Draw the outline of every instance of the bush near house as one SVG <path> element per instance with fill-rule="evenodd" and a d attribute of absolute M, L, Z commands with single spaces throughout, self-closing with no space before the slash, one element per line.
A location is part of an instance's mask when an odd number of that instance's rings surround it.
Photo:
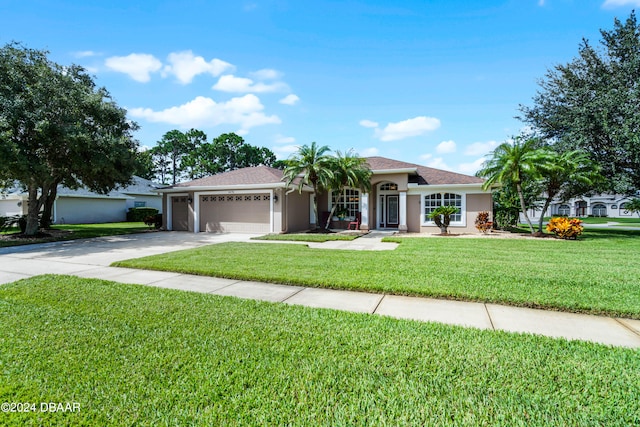
<path fill-rule="evenodd" d="M 148 217 L 157 215 L 159 212 L 159 210 L 155 208 L 145 207 L 141 207 L 139 208 L 130 208 L 127 213 L 127 222 L 144 222 Z"/>
<path fill-rule="evenodd" d="M 582 220 L 575 218 L 570 219 L 566 217 L 552 217 L 546 227 L 548 231 L 553 232 L 558 237 L 565 239 L 576 239 L 583 231 Z"/>
<path fill-rule="evenodd" d="M 490 218 L 490 213 L 486 211 L 482 211 L 478 213 L 475 222 L 475 226 L 480 232 L 485 233 L 490 230 L 493 226 L 493 222 L 489 220 Z"/>

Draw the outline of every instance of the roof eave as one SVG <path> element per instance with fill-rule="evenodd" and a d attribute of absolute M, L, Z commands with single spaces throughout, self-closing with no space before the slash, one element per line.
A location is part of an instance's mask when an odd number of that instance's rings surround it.
<path fill-rule="evenodd" d="M 469 190 L 479 190 L 484 193 L 490 193 L 492 189 L 482 190 L 483 183 L 452 184 L 423 184 L 411 183 L 407 186 L 409 190 L 444 190 L 448 189 Z"/>
<path fill-rule="evenodd" d="M 226 190 L 257 189 L 265 189 L 282 188 L 286 187 L 285 183 L 281 182 L 277 183 L 253 184 L 220 185 L 196 186 L 169 187 L 156 190 L 160 193 L 170 193 L 190 191 L 215 191 Z"/>
<path fill-rule="evenodd" d="M 400 174 L 404 173 L 413 174 L 417 174 L 417 168 L 399 168 L 397 169 L 387 169 L 371 170 L 372 174 L 376 175 L 389 174 Z"/>

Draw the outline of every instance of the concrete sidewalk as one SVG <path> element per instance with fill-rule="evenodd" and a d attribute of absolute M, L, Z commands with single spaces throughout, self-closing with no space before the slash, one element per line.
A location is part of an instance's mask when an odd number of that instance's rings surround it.
<path fill-rule="evenodd" d="M 93 239 L 23 247 L 17 251 L 0 251 L 0 284 L 42 274 L 65 274 L 159 287 L 315 307 L 367 313 L 424 321 L 430 321 L 476 328 L 529 333 L 640 349 L 640 320 L 623 319 L 513 307 L 500 305 L 365 293 L 272 284 L 161 272 L 108 267 L 114 261 L 230 241 L 246 241 L 252 236 L 244 235 L 189 234 L 164 232 Z M 352 247 L 341 247 L 341 249 L 367 249 L 358 247 L 357 238 Z"/>

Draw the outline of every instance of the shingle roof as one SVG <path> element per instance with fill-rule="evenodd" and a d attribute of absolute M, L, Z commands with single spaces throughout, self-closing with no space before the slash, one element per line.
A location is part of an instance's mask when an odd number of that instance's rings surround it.
<path fill-rule="evenodd" d="M 185 187 L 216 186 L 251 185 L 262 184 L 276 184 L 282 182 L 283 173 L 281 170 L 265 166 L 258 166 L 254 167 L 249 167 L 226 172 L 174 185 L 173 188 Z"/>
<path fill-rule="evenodd" d="M 415 183 L 419 185 L 477 184 L 484 183 L 483 179 L 473 176 L 456 173 L 405 162 L 395 160 L 377 156 L 367 158 L 367 162 L 373 171 L 378 171 L 404 169 L 415 169 L 417 174 L 409 176 L 409 183 Z"/>
<path fill-rule="evenodd" d="M 166 188 L 205 187 L 217 187 L 230 186 L 276 184 L 282 183 L 283 174 L 282 170 L 264 166 L 255 166 L 221 173 L 187 182 L 180 183 Z M 368 157 L 367 162 L 373 171 L 379 171 L 405 169 L 415 170 L 415 174 L 409 176 L 409 182 L 421 185 L 473 184 L 484 182 L 480 178 L 432 168 L 382 157 Z"/>

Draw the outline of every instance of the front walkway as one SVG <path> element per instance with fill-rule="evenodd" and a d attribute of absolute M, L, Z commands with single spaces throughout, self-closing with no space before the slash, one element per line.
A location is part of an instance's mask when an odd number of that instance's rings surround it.
<path fill-rule="evenodd" d="M 115 261 L 230 241 L 246 241 L 253 236 L 236 234 L 198 234 L 175 232 L 154 233 L 118 236 L 0 249 L 0 284 L 42 274 L 64 274 L 144 285 L 306 306 L 385 315 L 397 318 L 436 322 L 485 329 L 520 332 L 634 348 L 640 348 L 640 320 L 622 319 L 515 307 L 492 304 L 443 300 L 291 286 L 188 275 L 173 273 L 108 267 Z M 363 244 L 356 239 L 350 249 Z M 368 240 L 379 242 L 380 237 L 371 236 Z"/>

